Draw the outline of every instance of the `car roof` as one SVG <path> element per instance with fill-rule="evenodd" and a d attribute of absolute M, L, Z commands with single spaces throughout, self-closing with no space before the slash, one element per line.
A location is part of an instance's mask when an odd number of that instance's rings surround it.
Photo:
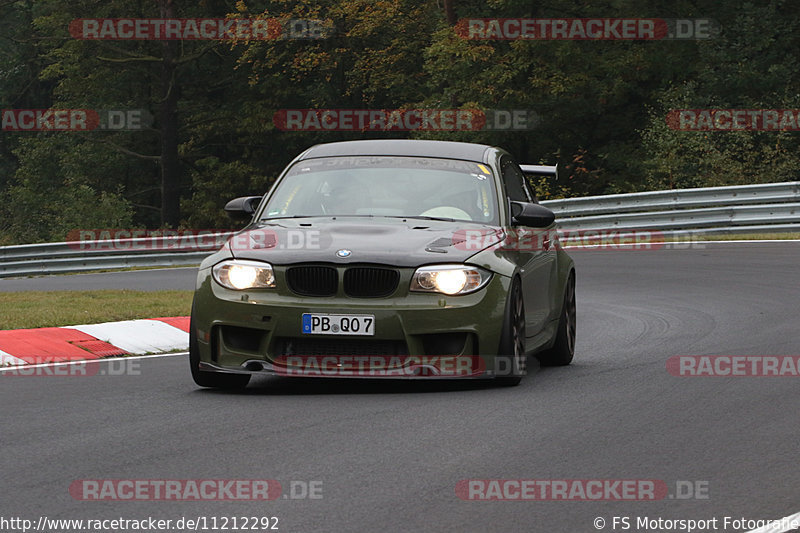
<path fill-rule="evenodd" d="M 298 159 L 302 160 L 315 158 L 341 156 L 407 156 L 445 158 L 484 162 L 486 155 L 493 147 L 486 145 L 461 142 L 426 140 L 392 139 L 379 139 L 375 140 L 364 140 L 346 141 L 315 145 L 302 154 Z"/>

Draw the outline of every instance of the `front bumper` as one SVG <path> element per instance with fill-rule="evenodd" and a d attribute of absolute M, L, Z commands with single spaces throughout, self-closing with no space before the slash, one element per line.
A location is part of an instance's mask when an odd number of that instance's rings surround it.
<path fill-rule="evenodd" d="M 485 287 L 475 293 L 459 296 L 409 292 L 407 288 L 413 269 L 401 269 L 401 283 L 394 295 L 384 298 L 353 298 L 340 294 L 330 297 L 302 297 L 280 288 L 264 290 L 234 291 L 221 287 L 210 277 L 210 268 L 199 271 L 192 321 L 201 370 L 211 372 L 326 377 L 471 378 L 490 378 L 496 375 L 496 363 L 510 279 L 496 273 Z M 302 318 L 303 313 L 367 314 L 375 316 L 375 336 L 357 336 L 302 334 Z"/>
<path fill-rule="evenodd" d="M 401 363 L 396 365 L 370 364 L 368 358 L 364 358 L 365 365 L 356 365 L 350 368 L 342 368 L 345 364 L 325 361 L 330 359 L 341 361 L 342 357 L 325 356 L 317 358 L 308 357 L 295 364 L 277 364 L 259 359 L 245 361 L 237 368 L 200 361 L 199 366 L 200 371 L 229 374 L 266 375 L 292 377 L 377 379 L 381 378 L 398 379 L 487 379 L 495 376 L 495 370 L 485 368 L 480 357 L 427 358 L 410 356 L 406 358 L 400 358 Z"/>

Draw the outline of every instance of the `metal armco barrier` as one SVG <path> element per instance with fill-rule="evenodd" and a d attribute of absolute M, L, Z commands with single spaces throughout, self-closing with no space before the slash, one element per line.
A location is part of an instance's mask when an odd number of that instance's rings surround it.
<path fill-rule="evenodd" d="M 554 211 L 560 228 L 568 230 L 658 230 L 667 235 L 742 233 L 766 233 L 792 231 L 800 231 L 800 182 L 780 183 L 672 190 L 573 198 L 544 201 L 540 202 Z"/>
<path fill-rule="evenodd" d="M 560 230 L 659 230 L 665 235 L 679 236 L 697 234 L 761 233 L 800 231 L 800 182 L 795 182 L 659 191 L 541 201 L 543 205 L 554 211 Z M 156 239 L 146 238 L 111 241 L 88 241 L 34 244 L 0 247 L 0 277 L 23 276 L 140 267 L 195 265 L 222 245 L 230 233 L 213 234 L 217 241 L 201 244 L 176 242 L 174 246 L 163 246 L 163 236 L 158 246 L 154 244 Z"/>
<path fill-rule="evenodd" d="M 152 237 L 99 241 L 82 241 L 34 244 L 0 247 L 0 278 L 5 277 L 120 269 L 134 267 L 159 267 L 197 265 L 206 257 L 221 247 L 231 232 L 204 235 L 202 239 L 180 237 Z"/>

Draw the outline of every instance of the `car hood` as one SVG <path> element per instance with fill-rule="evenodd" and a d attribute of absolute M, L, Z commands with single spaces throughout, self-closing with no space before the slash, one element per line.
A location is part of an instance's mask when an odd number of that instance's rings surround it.
<path fill-rule="evenodd" d="M 226 245 L 235 258 L 261 260 L 276 264 L 290 264 L 303 262 L 354 263 L 374 263 L 406 267 L 414 267 L 425 264 L 463 262 L 478 252 L 501 241 L 504 233 L 499 227 L 470 222 L 430 220 L 406 218 L 360 217 L 308 217 L 310 218 L 283 219 L 249 228 L 232 236 Z"/>

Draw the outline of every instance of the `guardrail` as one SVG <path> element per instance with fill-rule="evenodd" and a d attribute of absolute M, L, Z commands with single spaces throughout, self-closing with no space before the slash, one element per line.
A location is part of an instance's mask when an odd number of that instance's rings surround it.
<path fill-rule="evenodd" d="M 659 230 L 665 235 L 681 236 L 690 234 L 800 232 L 800 182 L 781 183 L 660 191 L 551 200 L 540 202 L 555 212 L 561 230 Z M 110 241 L 83 241 L 21 245 L 0 247 L 0 277 L 24 276 L 141 267 L 196 265 L 205 257 L 220 248 L 231 232 L 206 234 L 202 242 L 182 243 L 179 235 L 172 244 L 167 237 L 127 239 Z"/>
<path fill-rule="evenodd" d="M 32 244 L 0 247 L 0 278 L 5 277 L 122 269 L 133 267 L 160 267 L 197 265 L 206 257 L 221 247 L 226 241 L 231 232 L 209 233 L 196 236 L 189 243 L 187 238 L 180 236 L 166 236 L 111 240 L 78 241 L 55 243 Z"/>
<path fill-rule="evenodd" d="M 659 230 L 669 235 L 736 233 L 766 233 L 792 231 L 800 231 L 800 182 L 780 183 L 704 188 L 684 189 L 551 200 L 540 202 L 555 212 L 559 227 L 565 230 Z"/>

